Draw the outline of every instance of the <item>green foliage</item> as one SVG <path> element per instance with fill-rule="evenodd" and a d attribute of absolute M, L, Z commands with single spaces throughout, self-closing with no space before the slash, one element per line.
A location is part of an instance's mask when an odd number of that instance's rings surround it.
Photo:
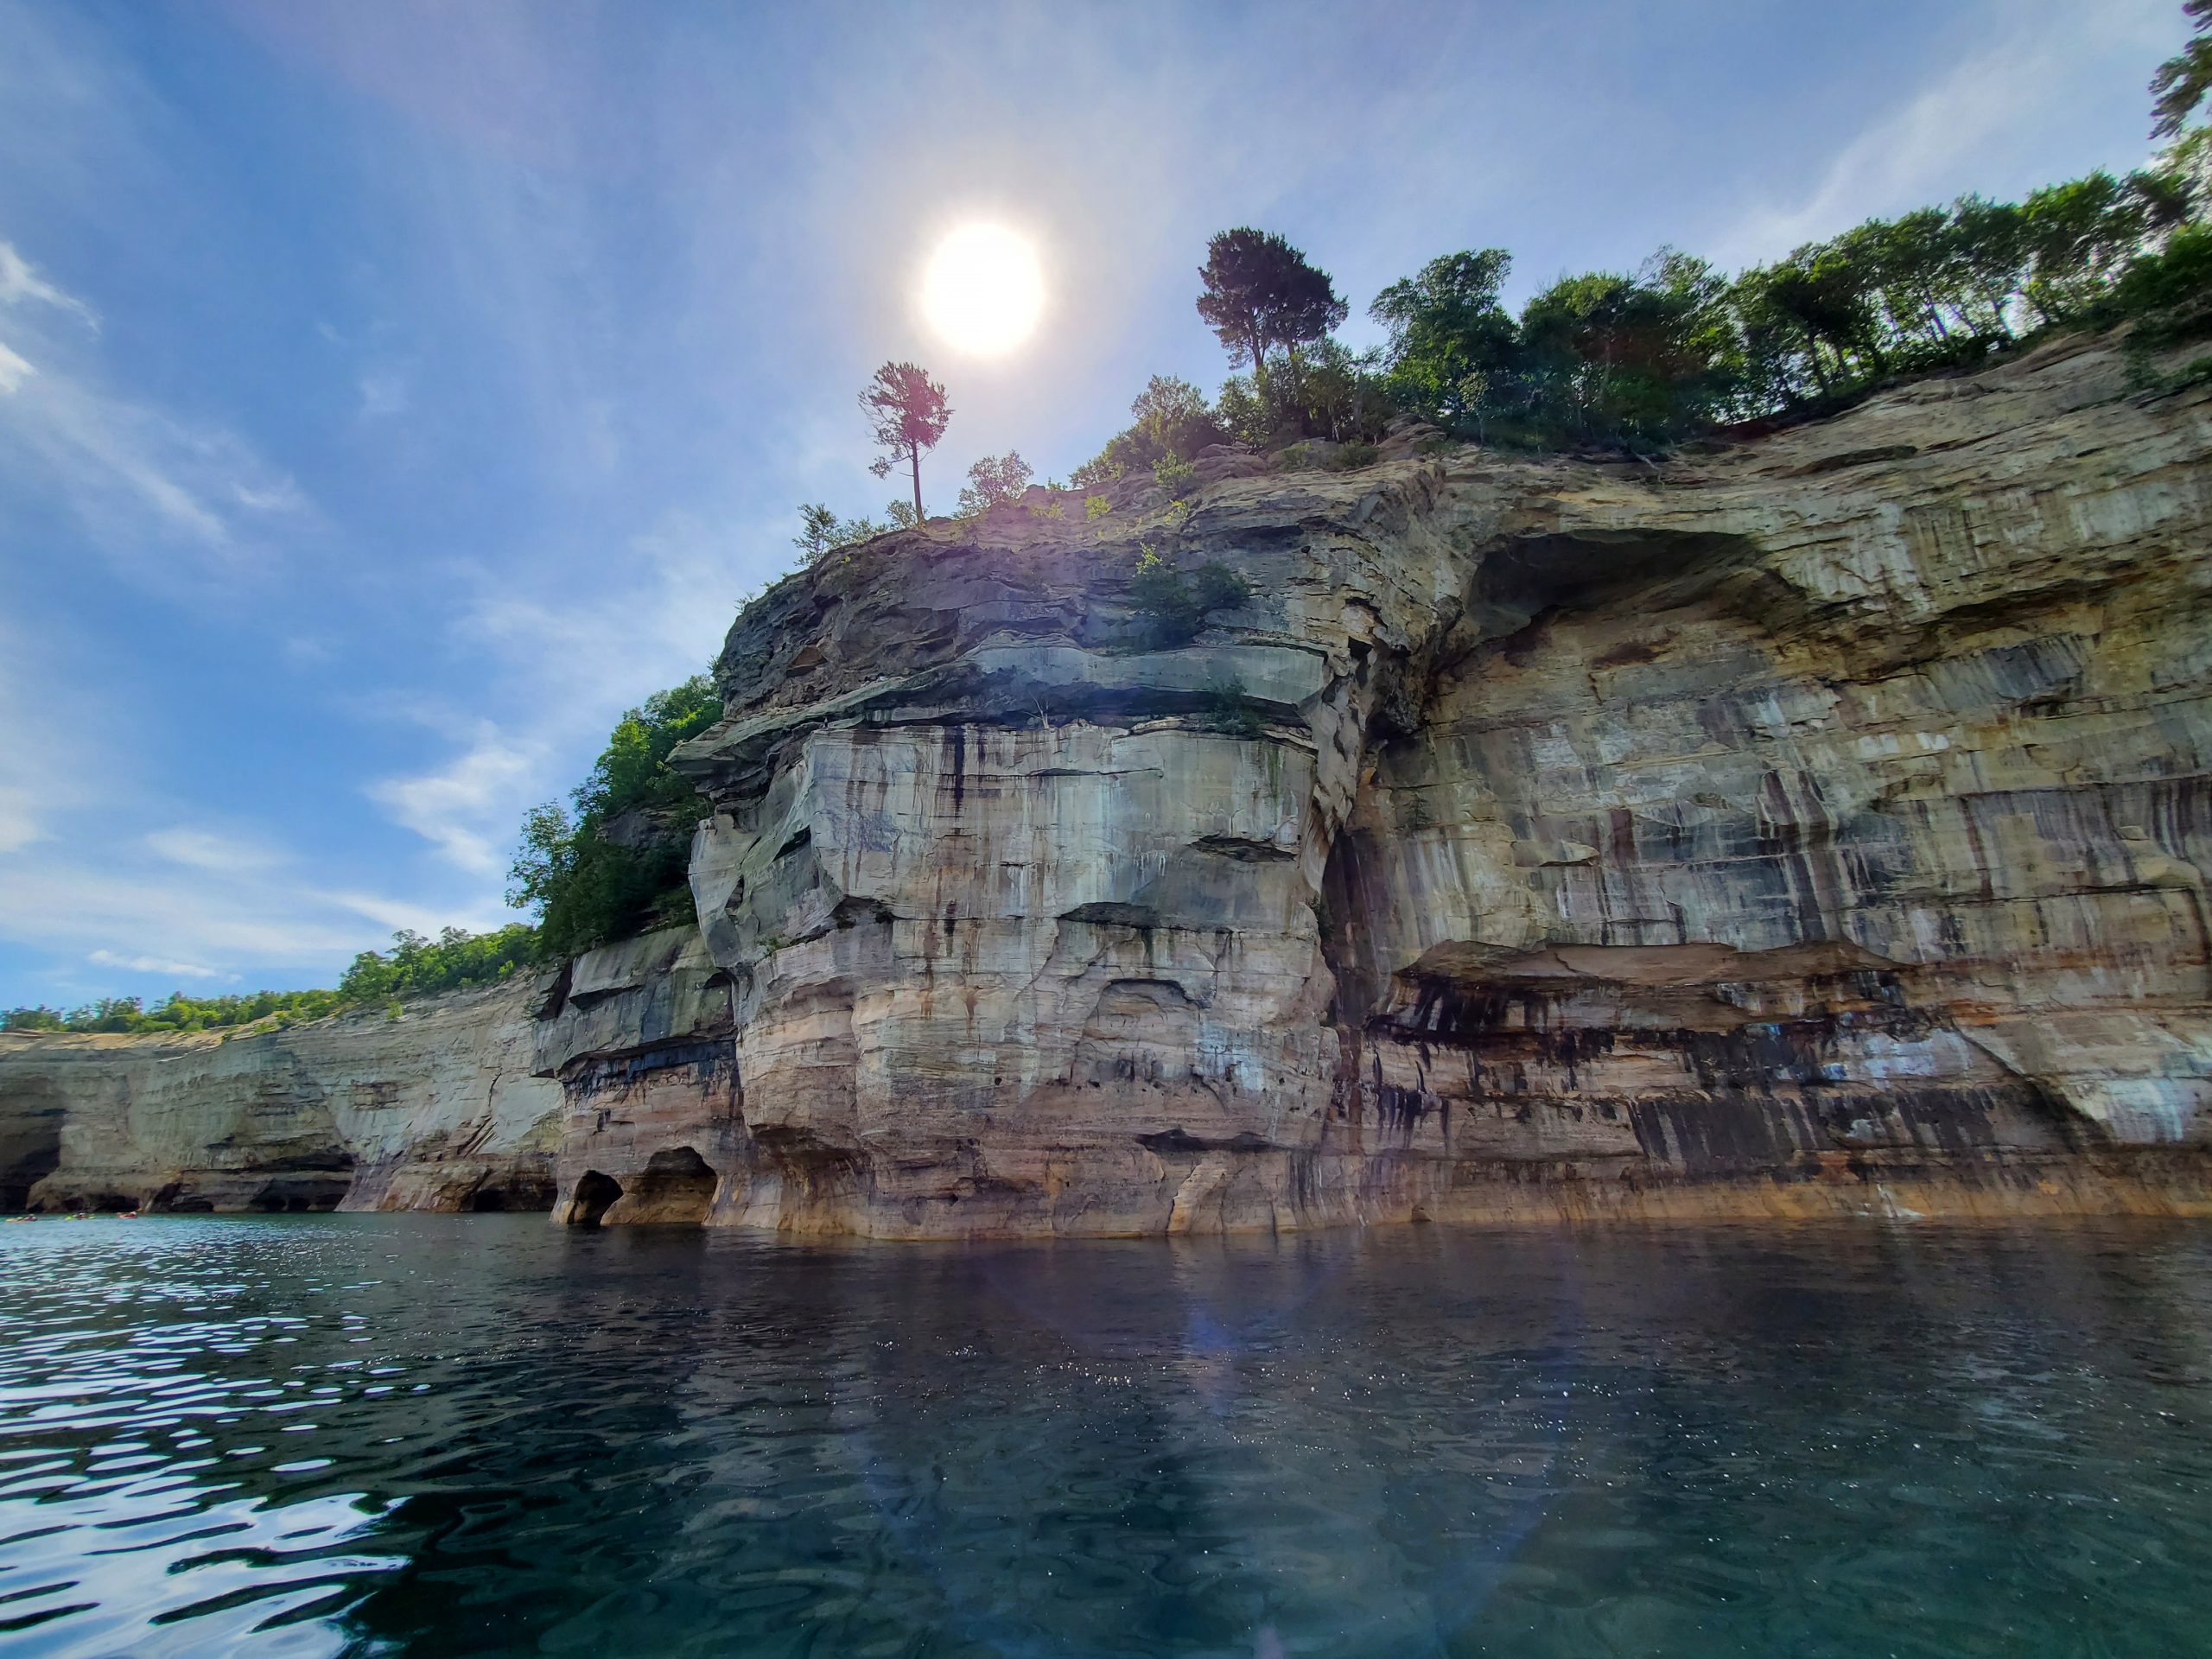
<path fill-rule="evenodd" d="M 1250 377 L 1232 376 L 1224 381 L 1215 404 L 1215 416 L 1224 432 L 1236 442 L 1257 446 L 1268 445 L 1276 428 L 1276 416 L 1256 390 Z"/>
<path fill-rule="evenodd" d="M 859 397 L 869 416 L 874 442 L 886 452 L 870 465 L 875 476 L 887 477 L 904 461 L 911 468 L 913 523 L 925 517 L 918 479 L 919 455 L 941 440 L 952 413 L 944 385 L 932 380 L 925 370 L 912 362 L 886 362 Z"/>
<path fill-rule="evenodd" d="M 267 1021 L 280 1027 L 382 1001 L 396 1012 L 399 997 L 498 983 L 537 961 L 537 931 L 518 923 L 485 935 L 448 927 L 435 941 L 405 930 L 396 934 L 389 952 L 365 951 L 357 956 L 336 988 L 257 993 L 192 998 L 179 991 L 149 1009 L 138 997 L 107 998 L 66 1012 L 44 1007 L 11 1009 L 0 1015 L 0 1027 L 8 1031 L 136 1034 L 182 1033 L 238 1028 Z"/>
<path fill-rule="evenodd" d="M 1111 500 L 1105 496 L 1094 494 L 1087 497 L 1084 504 L 1086 520 L 1093 522 L 1112 512 Z"/>
<path fill-rule="evenodd" d="M 2154 98 L 2152 137 L 2171 137 L 2179 135 L 2212 87 L 2212 0 L 2183 0 L 2183 10 L 2192 24 L 2192 36 L 2181 53 L 2160 64 L 2149 88 Z"/>
<path fill-rule="evenodd" d="M 2111 297 L 2113 308 L 2120 315 L 2145 319 L 2138 333 L 2159 344 L 2184 337 L 2212 307 L 2212 226 L 2192 226 L 2176 232 L 2161 251 L 2133 261 L 2115 286 Z"/>
<path fill-rule="evenodd" d="M 1512 265 L 1510 254 L 1497 248 L 1448 254 L 1431 260 L 1416 274 L 1384 288 L 1370 307 L 1370 316 L 1390 331 L 1384 358 L 1386 389 L 1394 402 L 1446 428 L 1481 438 L 1491 387 L 1510 371 L 1516 342 L 1513 322 L 1499 304 L 1500 289 Z"/>
<path fill-rule="evenodd" d="M 1142 643 L 1159 650 L 1186 644 L 1200 632 L 1212 612 L 1242 604 L 1250 598 L 1250 589 L 1242 576 L 1219 561 L 1208 561 L 1189 575 L 1174 567 L 1147 543 L 1141 550 L 1130 586 L 1130 607 L 1140 621 Z"/>
<path fill-rule="evenodd" d="M 890 526 L 866 518 L 840 520 L 825 504 L 812 504 L 800 506 L 802 533 L 793 540 L 809 564 L 819 563 L 830 553 L 883 534 Z M 894 519 L 897 509 L 906 505 L 902 502 L 893 502 Z"/>
<path fill-rule="evenodd" d="M 1161 455 L 1154 461 L 1152 470 L 1155 482 L 1173 497 L 1180 495 L 1196 483 L 1196 467 L 1192 462 L 1171 454 Z"/>
<path fill-rule="evenodd" d="M 1974 197 L 1863 225 L 1729 279 L 1695 257 L 1664 249 L 1633 274 L 1592 272 L 1560 278 L 1510 318 L 1497 299 L 1510 259 L 1499 249 L 1447 255 L 1382 291 L 1370 311 L 1390 334 L 1382 358 L 1382 385 L 1394 404 L 1463 438 L 1539 448 L 1659 448 L 1725 422 L 1834 407 L 1891 377 L 1973 363 L 2030 330 L 2100 324 L 2173 308 L 2190 283 L 2179 263 L 2168 270 L 2164 250 L 2190 236 L 2200 205 L 2205 145 L 2195 134 L 2154 167 L 2120 179 L 2101 171 L 2006 204 Z M 1302 411 L 1304 432 L 1319 430 L 1311 409 Z"/>
<path fill-rule="evenodd" d="M 958 497 L 957 514 L 963 518 L 975 518 L 1018 499 L 1028 486 L 1033 471 L 1015 450 L 1001 457 L 984 456 L 975 462 L 969 471 L 969 482 Z"/>
<path fill-rule="evenodd" d="M 456 927 L 445 928 L 435 941 L 406 929 L 395 932 L 390 950 L 359 953 L 333 995 L 340 1003 L 354 1004 L 381 1001 L 389 1006 L 398 998 L 494 984 L 527 969 L 539 958 L 539 932 L 526 924 L 515 924 L 491 932 L 475 935 Z"/>
<path fill-rule="evenodd" d="M 1215 731 L 1249 740 L 1263 735 L 1265 724 L 1251 705 L 1248 688 L 1241 678 L 1228 676 L 1211 681 L 1203 696 L 1203 712 L 1206 725 Z"/>
<path fill-rule="evenodd" d="M 537 912 L 541 950 L 550 957 L 565 957 L 690 915 L 687 856 L 697 812 L 691 783 L 666 767 L 666 758 L 678 742 L 705 729 L 721 716 L 720 697 L 707 677 L 700 675 L 625 714 L 588 778 L 572 795 L 573 816 L 556 803 L 538 806 L 527 817 L 512 874 L 510 902 Z"/>
<path fill-rule="evenodd" d="M 342 1003 L 340 994 L 331 990 L 267 991 L 212 997 L 188 997 L 180 991 L 148 1010 L 138 997 L 107 998 L 67 1011 L 43 1007 L 15 1008 L 0 1014 L 0 1028 L 11 1032 L 63 1032 L 95 1033 L 188 1033 L 235 1027 L 273 1018 L 284 1024 L 334 1013 Z"/>
<path fill-rule="evenodd" d="M 1115 483 L 1133 469 L 1155 469 L 1161 460 L 1188 461 L 1206 447 L 1224 442 L 1230 436 L 1195 385 L 1175 378 L 1154 376 L 1131 405 L 1133 425 L 1110 440 L 1101 454 L 1075 470 L 1071 477 L 1077 488 L 1096 489 Z"/>
<path fill-rule="evenodd" d="M 1280 236 L 1243 226 L 1217 234 L 1209 242 L 1207 261 L 1199 272 L 1204 289 L 1196 303 L 1200 316 L 1216 333 L 1234 365 L 1248 363 L 1263 377 L 1270 348 L 1281 348 L 1294 357 L 1299 345 L 1323 339 L 1344 321 L 1347 309 L 1327 276 Z"/>

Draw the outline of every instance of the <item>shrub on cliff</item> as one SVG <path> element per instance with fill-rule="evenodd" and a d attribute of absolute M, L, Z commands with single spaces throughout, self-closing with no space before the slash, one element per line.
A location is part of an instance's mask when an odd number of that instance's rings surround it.
<path fill-rule="evenodd" d="M 803 504 L 799 509 L 802 531 L 792 542 L 810 566 L 822 562 L 830 553 L 868 540 L 886 531 L 891 525 L 864 518 L 841 520 L 825 504 Z M 894 508 L 906 505 L 901 502 L 893 502 Z"/>
<path fill-rule="evenodd" d="M 664 764 L 676 744 L 703 730 L 721 715 L 720 696 L 706 676 L 696 676 L 624 715 L 588 779 L 572 795 L 573 817 L 556 802 L 542 805 L 529 814 L 511 874 L 510 902 L 538 914 L 538 949 L 548 959 L 569 956 L 607 942 L 690 916 L 687 856 L 697 813 L 695 787 Z"/>
<path fill-rule="evenodd" d="M 268 991 L 210 997 L 188 997 L 180 991 L 149 1010 L 138 997 L 107 998 L 67 1011 L 42 1007 L 10 1009 L 0 1015 L 0 1028 L 11 1032 L 59 1032 L 120 1034 L 194 1032 L 231 1028 L 275 1017 L 283 1022 L 315 1018 L 337 1011 L 344 1001 L 340 991 L 319 989 L 301 991 Z"/>
<path fill-rule="evenodd" d="M 1071 478 L 1076 488 L 1094 489 L 1110 484 L 1131 472 L 1154 471 L 1161 461 L 1188 461 L 1205 448 L 1226 441 L 1230 435 L 1196 385 L 1173 377 L 1154 376 L 1131 404 L 1132 425 L 1109 440 L 1100 454 L 1075 470 Z"/>
<path fill-rule="evenodd" d="M 396 998 L 495 984 L 531 966 L 539 954 L 537 931 L 524 923 L 477 935 L 456 927 L 445 928 L 435 940 L 404 929 L 395 933 L 390 951 L 364 951 L 357 956 L 332 996 L 347 1005 L 390 1001 Z"/>
<path fill-rule="evenodd" d="M 140 997 L 106 998 L 66 1011 L 43 1007 L 14 1008 L 0 1014 L 0 1028 L 10 1032 L 131 1034 L 183 1033 L 232 1029 L 270 1020 L 281 1027 L 400 997 L 495 984 L 529 967 L 537 957 L 537 930 L 522 923 L 482 934 L 447 927 L 435 940 L 404 930 L 396 934 L 391 950 L 359 952 L 337 988 L 190 997 L 179 991 L 148 1009 Z"/>
<path fill-rule="evenodd" d="M 962 518 L 978 518 L 992 509 L 1017 500 L 1027 489 L 1034 473 L 1016 450 L 1009 450 L 1003 457 L 983 456 L 970 466 L 968 485 L 962 489 L 957 500 L 957 515 Z"/>
<path fill-rule="evenodd" d="M 1187 574 L 1171 564 L 1147 545 L 1141 550 L 1130 585 L 1130 607 L 1139 621 L 1141 643 L 1158 650 L 1185 645 L 1202 630 L 1212 612 L 1242 604 L 1249 598 L 1249 587 L 1237 573 L 1218 561 L 1209 561 Z"/>

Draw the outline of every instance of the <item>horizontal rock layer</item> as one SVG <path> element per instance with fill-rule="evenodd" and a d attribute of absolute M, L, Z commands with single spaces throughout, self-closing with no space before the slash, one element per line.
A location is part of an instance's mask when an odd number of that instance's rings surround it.
<path fill-rule="evenodd" d="M 0 1034 L 0 1207 L 51 1210 L 156 1208 L 188 1211 L 358 1209 L 543 1210 L 552 1203 L 563 1091 L 533 1071 L 547 985 L 533 977 L 493 989 L 428 999 L 399 1010 L 323 1020 L 279 1031 L 160 1037 Z"/>
<path fill-rule="evenodd" d="M 275 1147 L 342 1149 L 352 1202 L 462 1203 L 469 1157 L 542 1158 L 557 1215 L 575 1223 L 687 1220 L 884 1236 L 1173 1232 L 1414 1219 L 2212 1210 L 2212 1014 L 2208 1014 L 2209 487 L 2206 394 L 2139 395 L 2112 343 L 2072 340 L 1981 375 L 1907 385 L 1834 421 L 1659 465 L 1404 453 L 1357 472 L 1270 474 L 1249 456 L 1211 456 L 1188 516 L 1128 485 L 1098 521 L 1015 508 L 886 537 L 780 585 L 739 620 L 719 666 L 727 717 L 678 753 L 706 798 L 691 867 L 699 924 L 591 953 L 558 977 L 423 1013 L 239 1040 L 226 1071 L 202 1043 L 125 1062 L 112 1040 L 30 1039 L 0 1057 L 0 1122 L 60 1121 L 49 1198 L 122 1171 L 200 1170 L 178 1192 L 245 1199 Z M 1130 580 L 1144 551 L 1236 569 L 1251 596 L 1176 645 L 1132 611 Z M 409 1019 L 473 1054 L 447 1089 L 404 1052 Z M 340 1109 L 374 1033 L 401 1108 Z"/>

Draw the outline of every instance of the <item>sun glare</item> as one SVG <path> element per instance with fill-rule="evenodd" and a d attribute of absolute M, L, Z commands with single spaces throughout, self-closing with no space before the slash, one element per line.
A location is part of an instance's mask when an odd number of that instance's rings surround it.
<path fill-rule="evenodd" d="M 1035 249 L 1027 239 L 1001 226 L 979 223 L 954 231 L 933 251 L 924 274 L 920 306 L 925 320 L 955 349 L 979 356 L 1000 356 L 1021 344 L 1033 332 L 1044 304 L 1044 280 Z"/>

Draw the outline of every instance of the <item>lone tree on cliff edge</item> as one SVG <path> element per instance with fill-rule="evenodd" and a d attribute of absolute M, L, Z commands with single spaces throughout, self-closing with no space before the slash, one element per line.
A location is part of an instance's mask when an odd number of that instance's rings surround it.
<path fill-rule="evenodd" d="M 931 379 L 924 369 L 912 363 L 886 363 L 860 396 L 869 414 L 876 443 L 888 452 L 871 464 L 871 470 L 877 477 L 886 477 L 903 461 L 910 466 L 916 522 L 925 515 L 918 479 L 918 455 L 941 440 L 952 412 L 947 403 L 945 387 Z"/>
<path fill-rule="evenodd" d="M 1280 236 L 1243 226 L 1214 235 L 1209 243 L 1207 264 L 1198 270 L 1205 288 L 1196 302 L 1199 315 L 1214 329 L 1235 365 L 1249 359 L 1256 375 L 1265 375 L 1267 353 L 1270 346 L 1281 346 L 1290 354 L 1295 372 L 1298 344 L 1320 340 L 1344 321 L 1348 307 L 1336 294 L 1328 275 L 1311 265 L 1301 252 Z"/>

